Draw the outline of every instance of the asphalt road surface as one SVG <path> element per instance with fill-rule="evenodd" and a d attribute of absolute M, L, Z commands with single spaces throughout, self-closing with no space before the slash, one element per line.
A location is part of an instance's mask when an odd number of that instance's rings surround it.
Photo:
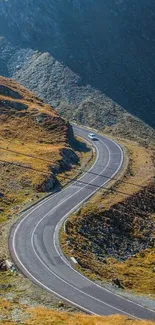
<path fill-rule="evenodd" d="M 141 305 L 124 298 L 94 283 L 73 269 L 74 260 L 69 262 L 63 255 L 59 246 L 58 233 L 61 226 L 66 217 L 73 211 L 79 207 L 83 202 L 87 200 L 102 186 L 106 187 L 110 179 L 114 177 L 121 169 L 123 162 L 123 152 L 119 145 L 104 136 L 98 135 L 98 141 L 92 142 L 96 147 L 96 160 L 92 167 L 77 181 L 73 182 L 63 190 L 52 195 L 36 205 L 23 214 L 21 219 L 12 227 L 9 239 L 9 246 L 12 258 L 14 262 L 24 275 L 36 284 L 50 292 L 54 293 L 61 298 L 73 304 L 84 311 L 93 314 L 103 315 L 122 314 L 137 318 L 148 319 L 155 319 L 155 313 L 148 309 L 141 306 Z M 74 133 L 88 139 L 88 130 L 80 128 L 74 126 Z"/>

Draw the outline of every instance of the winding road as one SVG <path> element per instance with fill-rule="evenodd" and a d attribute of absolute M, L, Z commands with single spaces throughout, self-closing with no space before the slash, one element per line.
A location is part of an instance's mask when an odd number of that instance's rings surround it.
<path fill-rule="evenodd" d="M 50 292 L 54 293 L 61 298 L 73 304 L 77 307 L 88 313 L 101 315 L 122 314 L 137 318 L 148 319 L 155 319 L 155 313 L 149 309 L 145 308 L 138 304 L 116 294 L 94 283 L 76 271 L 71 263 L 64 257 L 59 246 L 58 234 L 63 222 L 68 215 L 80 206 L 83 202 L 87 200 L 97 191 L 100 186 L 106 186 L 110 179 L 116 175 L 122 167 L 123 161 L 123 152 L 119 145 L 104 136 L 98 135 L 98 141 L 93 142 L 96 148 L 96 160 L 92 167 L 77 181 L 72 182 L 69 186 L 45 199 L 25 212 L 22 216 L 14 225 L 11 230 L 9 238 L 9 247 L 12 258 L 14 262 L 24 275 L 36 284 Z M 74 126 L 73 128 L 76 135 L 87 138 L 89 131 L 85 129 Z"/>

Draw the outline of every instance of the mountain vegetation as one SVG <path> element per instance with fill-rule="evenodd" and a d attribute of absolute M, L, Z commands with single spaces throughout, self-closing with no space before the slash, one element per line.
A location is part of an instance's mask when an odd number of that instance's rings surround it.
<path fill-rule="evenodd" d="M 74 313 L 61 312 L 61 306 L 59 311 L 54 311 L 44 308 L 40 306 L 31 308 L 29 306 L 16 303 L 12 303 L 5 301 L 1 301 L 1 309 L 0 307 L 2 321 L 1 322 L 2 325 L 7 325 L 5 324 L 12 325 L 20 324 L 27 325 L 36 325 L 40 324 L 45 325 L 59 325 L 57 324 L 66 325 L 124 325 L 154 325 L 154 322 L 150 321 L 138 320 L 127 317 L 117 315 L 107 316 L 109 317 L 91 316 L 77 313 L 73 314 Z"/>

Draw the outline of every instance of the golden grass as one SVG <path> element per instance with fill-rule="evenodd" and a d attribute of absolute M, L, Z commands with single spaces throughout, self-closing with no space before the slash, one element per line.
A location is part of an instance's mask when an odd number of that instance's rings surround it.
<path fill-rule="evenodd" d="M 46 159 L 42 160 L 36 158 L 32 158 L 21 154 L 17 154 L 9 151 L 5 151 L 0 149 L 0 160 L 16 163 L 36 170 L 42 172 L 38 173 L 33 171 L 29 169 L 28 170 L 17 167 L 4 164 L 0 162 L 1 186 L 1 190 L 5 196 L 5 200 L 3 200 L 3 204 L 7 202 L 6 198 L 11 195 L 21 197 L 20 193 L 28 190 L 29 191 L 35 190 L 35 186 L 41 184 L 47 176 L 51 174 L 50 170 L 51 166 L 57 164 L 57 161 L 62 159 L 60 152 L 62 145 L 57 147 L 49 144 L 38 144 L 35 140 L 35 127 L 31 126 L 33 127 L 27 129 L 27 134 L 34 135 L 34 140 L 31 135 L 29 139 L 24 139 L 24 143 L 22 145 L 23 137 L 21 131 L 15 141 L 13 135 L 9 141 L 3 137 L 0 137 L 0 147 L 6 148 L 29 155 L 32 155 L 39 158 Z M 36 133 L 36 137 L 39 137 L 39 129 Z M 5 208 L 7 210 L 7 203 Z M 16 193 L 18 188 L 18 194 Z M 18 128 L 18 125 L 15 126 Z M 48 160 L 52 162 L 48 162 Z"/>
<path fill-rule="evenodd" d="M 43 324 L 56 325 L 60 324 L 65 325 L 113 325 L 123 325 L 127 324 L 138 325 L 151 325 L 154 323 L 152 322 L 146 321 L 130 320 L 125 318 L 125 317 L 117 315 L 113 316 L 106 317 L 92 316 L 88 316 L 80 314 L 72 315 L 74 314 L 65 313 L 61 313 L 48 311 L 37 309 L 36 311 L 33 309 L 31 310 L 32 316 L 31 324 L 35 325 L 38 324 Z"/>
<path fill-rule="evenodd" d="M 2 300 L 0 302 L 0 310 L 2 319 L 1 323 L 2 325 L 6 324 L 13 325 L 18 324 L 13 319 L 12 313 L 14 309 L 19 310 L 21 314 L 21 324 L 28 325 L 151 325 L 155 324 L 155 322 L 142 320 L 137 320 L 118 315 L 114 315 L 105 317 L 95 316 L 91 316 L 80 313 L 75 314 L 66 312 L 61 312 L 49 310 L 45 308 L 41 307 L 30 308 L 27 306 L 15 303 L 15 304 Z"/>
<path fill-rule="evenodd" d="M 148 249 L 144 251 L 142 257 L 140 253 L 135 255 L 137 256 L 128 258 L 125 262 L 119 262 L 115 259 L 110 257 L 106 259 L 107 263 L 108 264 L 104 264 L 98 261 L 92 254 L 88 254 L 87 258 L 83 258 L 82 254 L 75 253 L 74 255 L 84 262 L 87 268 L 88 269 L 82 269 L 80 266 L 76 268 L 82 272 L 92 280 L 97 280 L 105 282 L 106 281 L 110 281 L 114 278 L 118 278 L 126 289 L 131 290 L 131 289 L 135 292 L 139 294 L 146 294 L 150 295 L 150 299 L 155 297 L 155 276 L 153 270 L 155 263 L 155 249 Z"/>
<path fill-rule="evenodd" d="M 144 147 L 133 141 L 121 139 L 119 139 L 119 143 L 126 147 L 129 158 L 129 166 L 128 171 L 120 184 L 115 188 L 119 191 L 112 193 L 107 192 L 105 196 L 105 190 L 103 193 L 99 192 L 93 197 L 91 201 L 94 206 L 94 202 L 96 208 L 99 204 L 103 207 L 109 209 L 113 205 L 124 200 L 128 196 L 133 195 L 139 191 L 139 189 L 136 185 L 144 186 L 149 183 L 154 176 L 155 168 L 152 157 L 152 151 Z M 123 192 L 127 194 L 126 196 L 117 192 Z"/>
<path fill-rule="evenodd" d="M 1 109 L 0 120 L 0 160 L 17 164 L 31 168 L 31 169 L 24 169 L 16 166 L 10 165 L 0 162 L 0 192 L 4 194 L 0 199 L 1 210 L 0 211 L 0 222 L 6 221 L 6 217 L 9 213 L 13 214 L 11 208 L 15 207 L 14 213 L 18 211 L 17 207 L 22 203 L 29 200 L 36 192 L 36 186 L 39 187 L 47 179 L 51 176 L 51 167 L 56 165 L 62 160 L 61 151 L 64 148 L 69 147 L 68 142 L 68 128 L 66 123 L 49 105 L 45 104 L 32 93 L 12 80 L 0 77 L 0 85 L 5 87 L 11 91 L 10 95 L 0 95 L 0 105 Z M 7 101 L 8 106 L 14 103 L 20 103 L 26 105 L 26 109 L 19 111 L 12 107 L 8 108 L 5 103 Z M 37 122 L 43 115 L 44 112 L 45 122 L 41 123 Z M 14 93 L 18 94 L 22 98 L 20 99 L 14 98 Z"/>

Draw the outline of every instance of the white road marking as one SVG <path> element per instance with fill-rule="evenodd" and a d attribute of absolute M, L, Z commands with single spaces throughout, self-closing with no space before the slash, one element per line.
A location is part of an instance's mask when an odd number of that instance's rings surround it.
<path fill-rule="evenodd" d="M 15 255 L 17 259 L 23 268 L 30 276 L 32 278 L 43 287 L 59 296 L 60 297 L 73 304 L 81 309 L 81 308 L 84 310 L 93 314 L 96 314 L 94 313 L 93 313 L 89 310 L 75 303 L 74 303 L 65 297 L 64 297 L 51 289 L 35 278 L 26 268 L 21 261 L 17 253 L 15 246 L 15 238 L 18 230 L 23 221 L 31 214 L 37 209 L 48 201 L 52 199 L 57 195 L 59 195 L 59 193 L 57 193 L 56 194 L 45 200 L 40 204 L 35 207 L 32 211 L 23 218 L 17 226 L 13 235 L 13 247 Z M 93 165 L 89 170 L 89 171 L 80 177 L 79 180 L 83 177 L 93 168 L 97 161 L 99 156 L 99 153 L 97 148 L 96 146 L 97 152 L 97 157 Z M 110 140 L 118 146 L 121 152 L 121 163 L 119 167 L 120 168 L 122 164 L 123 160 L 123 152 L 120 146 L 112 140 L 110 138 Z M 133 315 L 129 314 L 110 305 L 108 305 L 108 306 L 113 308 L 124 313 L 129 315 L 133 317 Z M 102 287 L 98 285 L 96 286 L 98 286 L 104 290 L 106 290 L 110 292 L 111 294 L 110 290 L 105 289 Z M 73 195 L 75 195 L 76 194 L 84 188 L 85 186 L 82 188 Z M 96 190 L 92 192 L 90 196 L 94 194 L 97 190 L 96 188 Z M 144 307 L 135 303 L 133 304 L 135 304 L 143 308 L 145 308 Z M 66 188 L 71 188 L 73 184 L 70 186 Z M 66 190 L 65 188 L 64 190 L 60 192 L 61 193 L 65 191 Z M 82 292 L 82 294 L 88 295 L 86 293 Z M 120 297 L 125 300 L 127 300 L 126 299 L 118 295 Z M 93 299 L 97 299 L 91 296 L 89 296 Z M 92 281 L 86 278 L 88 281 L 92 282 Z M 75 289 L 79 291 L 80 290 L 74 287 Z M 110 153 L 109 149 L 107 146 L 109 153 Z M 107 304 L 101 301 L 101 303 Z M 108 182 L 109 180 L 108 181 L 104 183 L 104 184 Z M 67 281 L 67 285 L 69 285 Z M 50 210 L 48 213 L 51 212 Z M 45 267 L 47 268 L 46 264 Z M 105 146 L 107 145 L 105 144 L 104 144 Z M 113 174 L 112 178 L 114 176 Z M 98 177 L 97 175 L 96 179 Z M 82 275 L 80 274 L 79 274 L 80 276 Z M 80 204 L 81 205 L 82 201 Z M 41 220 L 42 221 L 43 217 Z"/>
<path fill-rule="evenodd" d="M 37 224 L 35 227 L 31 236 L 31 244 L 34 252 L 37 257 L 40 261 L 46 268 L 49 272 L 53 274 L 59 279 L 66 284 L 71 287 L 85 295 L 89 297 L 90 297 L 96 301 L 98 301 L 104 305 L 105 305 L 122 313 L 126 315 L 133 316 L 131 317 L 136 318 L 135 316 L 131 314 L 117 308 L 98 299 L 82 291 L 69 283 L 60 277 L 47 266 L 40 257 L 37 253 L 34 246 L 34 240 L 33 240 L 35 232 L 40 223 L 47 217 L 48 213 L 47 213 Z M 89 184 L 93 182 L 96 179 L 103 173 L 110 163 L 110 153 L 109 149 L 106 144 L 102 141 L 101 141 L 107 148 L 109 153 L 109 157 L 108 162 L 104 169 L 102 170 L 100 174 L 95 177 Z M 94 194 L 98 189 L 95 189 L 92 193 L 77 205 L 71 210 L 67 213 L 67 216 L 71 213 L 86 200 Z M 79 189 L 77 192 L 70 196 L 70 198 L 77 194 L 79 192 L 87 186 L 87 184 L 82 187 L 84 188 Z M 55 245 L 55 232 L 54 235 L 54 246 L 59 256 L 62 258 L 57 249 Z M 119 168 L 121 167 L 123 161 L 123 157 L 122 157 Z M 58 205 L 49 212 L 51 212 L 56 208 L 61 205 L 61 203 Z M 108 182 L 110 180 L 108 180 L 102 184 L 102 186 Z M 118 172 L 118 168 L 117 170 L 114 174 L 115 174 Z M 61 220 L 62 220 L 65 218 L 63 217 Z M 77 272 L 80 276 L 81 274 Z M 57 224 L 56 229 L 58 226 Z M 115 175 L 111 176 L 113 177 Z"/>
<path fill-rule="evenodd" d="M 53 239 L 54 237 L 54 246 L 57 253 L 64 262 L 70 268 L 76 273 L 80 274 L 82 277 L 94 284 L 94 282 L 82 274 L 80 273 L 76 270 L 68 263 L 67 262 L 63 255 L 62 256 L 57 248 L 56 243 L 56 233 L 60 227 L 59 225 L 63 223 L 66 218 L 67 221 L 67 217 L 71 214 L 76 210 L 77 210 L 80 205 L 85 201 L 82 201 L 62 218 L 56 226 L 55 229 Z M 116 293 L 111 292 L 111 291 L 106 288 L 104 288 L 98 284 L 95 283 L 95 285 L 103 290 L 111 293 L 120 298 L 124 300 L 126 300 L 132 303 L 133 304 L 138 306 L 144 309 L 146 308 L 143 306 L 127 298 L 123 297 L 120 295 Z M 119 166 L 117 170 L 111 177 L 112 178 L 116 175 L 121 166 L 122 166 L 123 161 L 122 158 Z M 88 200 L 91 196 L 93 194 L 91 194 L 84 200 Z M 147 308 L 147 310 L 154 312 L 154 310 Z M 106 184 L 109 180 L 107 180 L 102 186 Z M 97 191 L 99 189 L 96 189 L 93 193 Z M 120 148 L 122 151 L 121 147 Z M 123 150 L 122 153 L 123 155 Z"/>
<path fill-rule="evenodd" d="M 18 225 L 20 226 L 21 223 L 36 210 L 41 206 L 43 205 L 54 198 L 56 196 L 60 194 L 61 194 L 67 190 L 71 188 L 76 184 L 77 180 L 75 180 L 72 184 L 68 186 L 59 192 L 54 193 L 56 194 L 51 194 L 51 196 L 47 198 L 45 198 L 42 202 L 35 205 L 35 208 L 31 207 L 28 209 L 31 210 L 25 217 L 20 221 Z M 94 143 L 93 145 L 95 148 L 97 153 L 95 161 L 89 170 L 84 174 L 79 177 L 81 178 L 78 178 L 78 181 L 82 179 L 86 174 L 92 170 L 96 163 L 99 157 L 99 153 L 98 149 Z M 21 214 L 21 219 L 22 217 L 26 212 L 26 211 Z M 83 138 L 87 139 L 84 137 L 83 137 Z M 89 140 L 88 142 L 90 142 Z M 34 209 L 32 210 L 30 209 Z"/>

